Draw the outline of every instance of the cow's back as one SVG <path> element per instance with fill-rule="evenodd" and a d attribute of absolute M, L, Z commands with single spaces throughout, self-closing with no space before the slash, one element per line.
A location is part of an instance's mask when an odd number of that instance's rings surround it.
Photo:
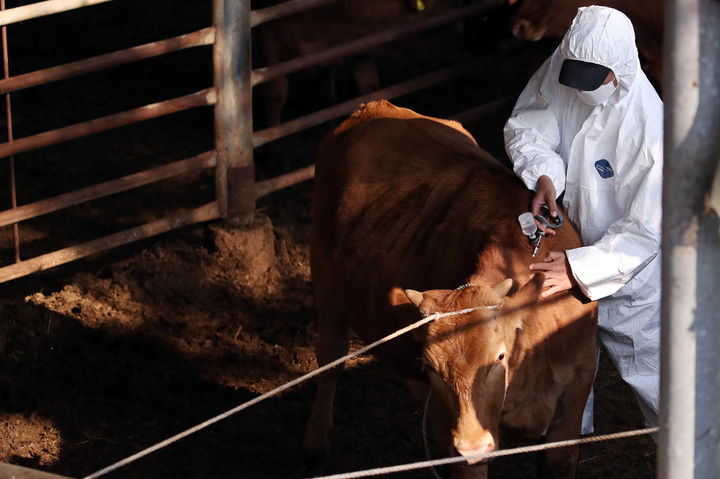
<path fill-rule="evenodd" d="M 311 261 L 313 280 L 320 305 L 325 301 L 341 305 L 353 328 L 366 340 L 373 340 L 404 325 L 407 319 L 390 311 L 387 294 L 395 286 L 420 290 L 458 287 L 477 267 L 478 256 L 497 234 L 512 227 L 507 222 L 529 207 L 530 193 L 509 170 L 477 145 L 470 135 L 457 123 L 425 117 L 382 101 L 366 105 L 342 124 L 321 144 L 317 155 L 311 242 Z"/>
<path fill-rule="evenodd" d="M 420 255 L 434 256 L 445 257 L 443 264 L 453 265 L 450 256 L 462 261 L 477 254 L 494 229 L 493 219 L 503 217 L 492 210 L 527 208 L 529 199 L 527 191 L 511 172 L 485 151 L 479 148 L 472 137 L 459 123 L 422 116 L 403 108 L 398 108 L 383 100 L 364 106 L 338 127 L 319 147 L 316 165 L 312 238 L 318 254 L 338 265 L 345 265 L 361 252 L 361 264 L 381 262 L 393 279 L 411 281 L 406 287 L 421 288 L 430 284 L 415 284 L 413 266 Z M 447 245 L 467 244 L 467 254 L 459 256 L 458 251 L 446 252 L 433 241 L 443 241 Z M 463 273 L 457 272 L 450 278 L 432 278 L 435 284 L 460 279 Z M 469 272 L 477 265 L 467 264 L 465 272 Z M 427 271 L 429 267 L 424 263 L 421 268 Z"/>

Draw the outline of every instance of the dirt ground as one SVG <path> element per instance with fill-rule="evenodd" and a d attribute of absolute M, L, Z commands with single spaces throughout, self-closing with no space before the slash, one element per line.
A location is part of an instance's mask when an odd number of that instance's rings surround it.
<path fill-rule="evenodd" d="M 80 478 L 237 406 L 316 368 L 312 347 L 316 330 L 308 256 L 312 181 L 261 198 L 253 225 L 240 227 L 221 221 L 192 226 L 46 272 L 0 285 L 0 461 Z M 300 446 L 314 394 L 312 380 L 262 402 L 106 476 L 116 478 L 277 478 L 300 477 Z M 190 156 L 212 148 L 212 113 L 191 113 L 16 157 L 21 204 L 160 163 Z M 351 361 L 338 386 L 333 444 L 326 473 L 336 473 L 424 460 L 421 413 L 389 371 L 370 355 Z M 130 15 L 117 6 L 94 7 L 98 17 L 61 16 L 63 35 L 46 20 L 8 30 L 18 73 L 185 32 L 208 23 L 208 2 L 167 3 L 161 6 L 127 2 L 137 9 Z M 196 84 L 208 80 L 210 68 L 206 56 L 182 56 L 184 68 L 162 63 L 167 81 L 147 85 L 157 65 L 113 71 L 111 90 L 94 86 L 103 76 L 95 75 L 71 90 L 65 83 L 13 95 L 17 137 L 155 101 L 153 94 L 166 98 L 197 90 Z M 26 257 L 150 220 L 155 215 L 212 200 L 212 176 L 199 174 L 147 190 L 147 195 L 114 197 L 23 224 L 21 232 Z M 527 79 L 527 72 L 517 66 L 533 63 L 538 55 L 531 50 L 513 61 L 495 59 L 492 83 L 479 83 L 488 73 L 420 95 L 409 95 L 395 103 L 432 115 L 446 116 L 517 90 Z M 656 449 L 648 436 L 581 447 L 579 478 L 654 478 Z M 603 356 L 596 384 L 596 434 L 642 428 L 642 417 L 631 392 Z M 258 177 L 270 176 L 278 163 L 293 166 L 311 163 L 316 144 L 332 125 L 328 124 L 257 150 Z M 501 157 L 501 130 L 506 111 L 466 125 L 482 145 Z M 496 459 L 490 465 L 490 477 L 535 477 L 533 456 Z M 316 79 L 298 76 L 290 85 L 307 93 L 290 101 L 296 112 L 321 102 Z M 0 252 L 4 265 L 12 262 L 11 229 L 0 231 Z M 398 50 L 388 49 L 383 61 L 389 77 L 397 73 Z M 151 20 L 159 21 L 159 12 L 166 13 L 162 30 L 147 27 Z M 426 470 L 391 477 L 435 477 Z M 417 53 L 419 44 L 410 42 L 403 47 Z M 44 39 L 31 46 L 28 37 Z"/>

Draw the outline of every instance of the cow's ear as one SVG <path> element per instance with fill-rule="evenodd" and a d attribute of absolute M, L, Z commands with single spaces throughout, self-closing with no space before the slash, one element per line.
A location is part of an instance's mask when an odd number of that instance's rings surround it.
<path fill-rule="evenodd" d="M 423 295 L 422 293 L 415 290 L 410 289 L 406 289 L 405 293 L 410 300 L 415 306 L 419 308 L 421 303 L 423 300 Z"/>
<path fill-rule="evenodd" d="M 545 277 L 544 273 L 537 273 L 512 296 L 512 303 L 519 307 L 528 306 L 533 304 L 538 300 L 541 293 Z"/>
<path fill-rule="evenodd" d="M 393 287 L 390 293 L 390 302 L 394 308 L 395 314 L 402 315 L 406 315 L 408 323 L 414 322 L 418 320 L 419 306 L 423 299 L 423 293 L 413 290 L 404 290 L 398 287 Z M 417 328 L 413 329 L 412 334 L 416 341 L 422 342 L 426 339 L 427 333 L 427 324 Z"/>
<path fill-rule="evenodd" d="M 545 277 L 543 273 L 537 273 L 513 295 L 506 298 L 503 304 L 503 317 L 507 319 L 515 328 L 521 328 L 524 319 L 533 312 L 534 305 L 538 302 L 544 281 Z"/>
<path fill-rule="evenodd" d="M 390 290 L 389 297 L 390 304 L 394 307 L 405 306 L 413 310 L 414 313 L 417 313 L 424 298 L 424 293 L 410 289 L 404 290 L 398 287 L 394 287 Z"/>
<path fill-rule="evenodd" d="M 497 293 L 500 298 L 504 298 L 509 292 L 513 285 L 513 280 L 510 278 L 508 278 L 492 286 L 492 289 Z"/>
<path fill-rule="evenodd" d="M 418 306 L 422 300 L 422 293 L 411 290 L 404 290 L 396 286 L 390 290 L 389 300 L 393 309 L 393 313 L 396 317 L 409 324 L 413 323 L 419 319 L 420 313 Z M 413 337 L 418 341 L 423 342 L 427 333 L 427 324 L 413 330 Z M 408 291 L 413 291 L 409 295 Z M 418 303 L 414 304 L 416 300 Z"/>

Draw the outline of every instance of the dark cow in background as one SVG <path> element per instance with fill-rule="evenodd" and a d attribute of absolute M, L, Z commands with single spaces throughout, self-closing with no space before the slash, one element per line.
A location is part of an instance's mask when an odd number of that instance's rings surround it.
<path fill-rule="evenodd" d="M 255 28 L 255 63 L 252 67 L 269 66 L 298 57 L 311 54 L 386 29 L 389 25 L 417 19 L 451 8 L 459 0 L 338 0 L 338 1 L 262 24 Z M 263 103 L 264 127 L 280 124 L 283 108 L 288 96 L 288 81 L 286 75 L 259 85 L 260 99 Z M 378 72 L 373 57 L 369 54 L 355 55 L 350 61 L 353 80 L 358 94 L 368 93 L 379 88 Z M 253 9 L 284 2 L 271 0 L 257 0 L 253 2 Z M 329 78 L 327 91 L 332 92 L 336 84 Z"/>
<path fill-rule="evenodd" d="M 662 60 L 664 29 L 664 0 L 508 0 L 512 4 L 518 3 L 518 8 L 511 20 L 511 30 L 514 36 L 520 39 L 536 41 L 544 37 L 562 38 L 569 28 L 580 6 L 599 5 L 615 8 L 625 13 L 632 22 L 635 30 L 637 47 L 648 71 L 654 80 L 661 83 L 662 79 Z"/>
<path fill-rule="evenodd" d="M 372 351 L 399 373 L 417 400 L 423 402 L 431 390 L 429 421 L 441 454 L 467 456 L 496 450 L 506 438 L 527 442 L 550 441 L 579 438 L 583 408 L 596 372 L 596 306 L 575 289 L 543 300 L 540 296 L 544 277 L 530 272 L 532 246 L 521 230 L 516 217 L 529 209 L 531 193 L 506 167 L 482 149 L 459 123 L 427 117 L 383 101 L 368 103 L 353 114 L 322 142 L 317 155 L 311 234 L 311 266 L 319 319 L 318 364 L 325 364 L 347 353 L 350 329 L 368 344 L 425 316 L 479 306 L 476 311 L 437 320 Z M 304 448 L 311 457 L 320 457 L 327 451 L 332 423 L 333 397 L 341 366 L 320 376 L 316 401 L 308 424 Z M 544 471 L 556 478 L 573 478 L 579 450 L 577 446 L 547 451 Z M 579 247 L 580 237 L 568 223 L 543 242 L 537 258 L 543 258 L 547 251 Z M 479 477 L 486 472 L 486 465 L 462 465 L 453 468 L 453 478 Z"/>

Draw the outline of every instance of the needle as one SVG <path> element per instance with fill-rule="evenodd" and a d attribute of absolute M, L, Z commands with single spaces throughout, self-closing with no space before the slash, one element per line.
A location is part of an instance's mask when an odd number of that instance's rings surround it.
<path fill-rule="evenodd" d="M 538 251 L 541 241 L 542 237 L 544 236 L 544 232 L 542 231 L 540 231 L 533 250 L 532 257 L 535 257 Z"/>

